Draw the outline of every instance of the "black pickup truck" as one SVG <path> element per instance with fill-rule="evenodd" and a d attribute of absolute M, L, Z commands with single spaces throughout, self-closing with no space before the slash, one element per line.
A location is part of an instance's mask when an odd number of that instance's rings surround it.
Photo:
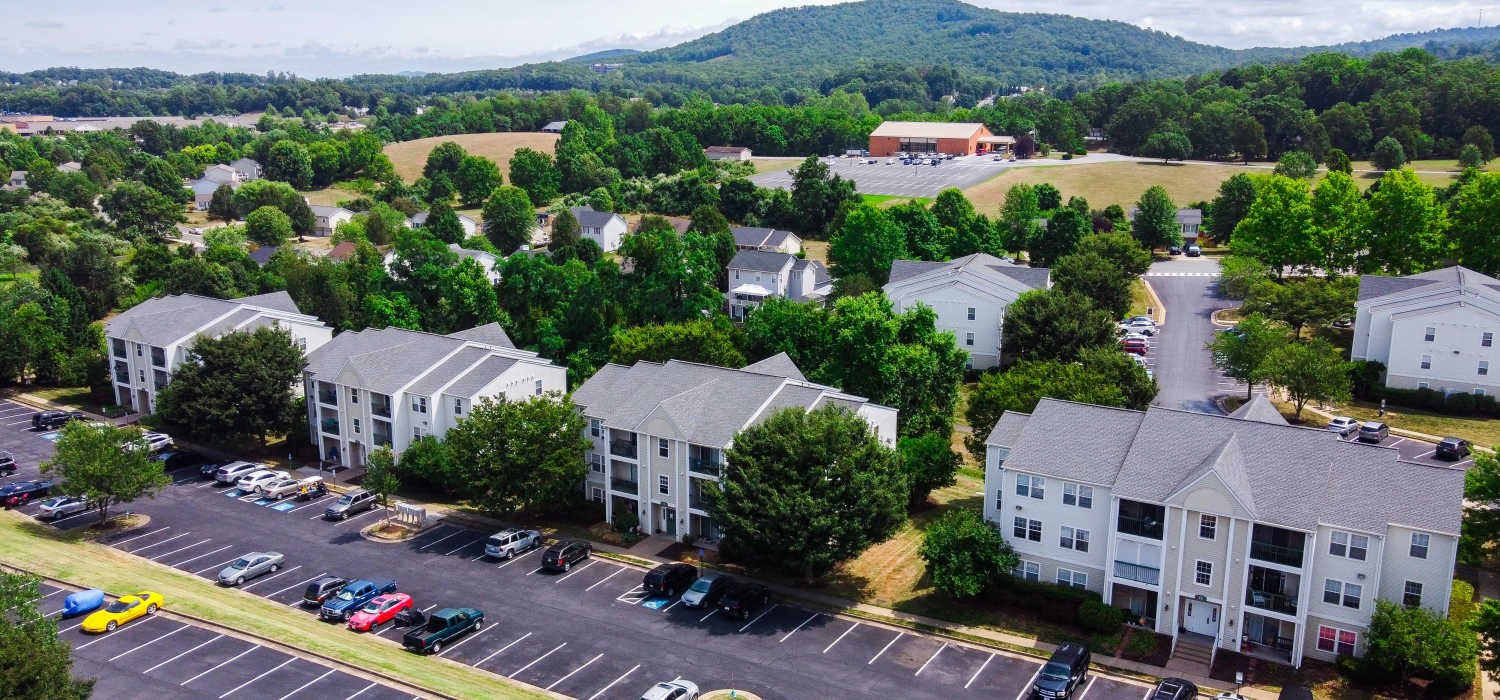
<path fill-rule="evenodd" d="M 322 619 L 342 622 L 375 597 L 387 593 L 395 592 L 398 584 L 392 579 L 362 579 L 350 582 L 337 594 L 324 602 L 320 610 L 320 615 Z"/>
<path fill-rule="evenodd" d="M 483 612 L 470 608 L 443 608 L 431 614 L 423 627 L 409 631 L 402 638 L 403 647 L 420 654 L 431 653 L 439 653 L 444 645 L 471 631 L 481 630 L 484 618 Z"/>

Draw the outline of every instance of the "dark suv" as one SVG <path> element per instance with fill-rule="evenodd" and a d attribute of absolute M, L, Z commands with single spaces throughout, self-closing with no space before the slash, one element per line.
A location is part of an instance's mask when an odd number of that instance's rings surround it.
<path fill-rule="evenodd" d="M 1470 447 L 1468 442 L 1464 439 L 1453 437 L 1446 437 L 1438 443 L 1435 449 L 1435 455 L 1439 458 L 1447 460 L 1460 460 L 1467 456 L 1470 452 Z"/>
<path fill-rule="evenodd" d="M 324 518 L 329 519 L 344 520 L 355 514 L 370 510 L 376 506 L 376 494 L 360 489 L 356 489 L 345 493 L 335 502 L 326 508 Z"/>
<path fill-rule="evenodd" d="M 1069 642 L 1059 646 L 1038 673 L 1033 683 L 1033 695 L 1042 698 L 1071 698 L 1075 692 L 1081 689 L 1087 676 L 1091 655 L 1088 649 L 1081 644 Z"/>
<path fill-rule="evenodd" d="M 569 571 L 572 565 L 588 558 L 592 548 L 590 544 L 573 540 L 559 542 L 551 546 L 543 553 L 541 567 L 546 570 L 553 571 Z"/>
<path fill-rule="evenodd" d="M 762 584 L 745 582 L 736 584 L 724 592 L 719 602 L 719 609 L 728 616 L 741 619 L 748 619 L 751 615 L 769 602 L 769 590 Z"/>
<path fill-rule="evenodd" d="M 303 604 L 321 606 L 326 600 L 339 592 L 350 580 L 343 577 L 331 575 L 323 575 L 311 582 L 307 585 L 302 598 Z"/>
<path fill-rule="evenodd" d="M 72 411 L 49 410 L 32 414 L 32 426 L 34 430 L 46 430 L 58 428 L 73 420 L 81 420 L 86 417 L 82 412 Z"/>
<path fill-rule="evenodd" d="M 674 596 L 686 590 L 698 576 L 697 568 L 691 564 L 683 563 L 673 563 L 669 564 L 661 564 L 645 574 L 643 584 L 646 591 L 655 595 Z"/>
<path fill-rule="evenodd" d="M 18 471 L 18 467 L 12 454 L 8 452 L 0 452 L 0 475 L 5 475 L 14 474 Z"/>
<path fill-rule="evenodd" d="M 1149 700 L 1194 700 L 1198 694 L 1198 688 L 1189 681 L 1177 678 L 1166 678 L 1159 683 L 1149 696 Z"/>

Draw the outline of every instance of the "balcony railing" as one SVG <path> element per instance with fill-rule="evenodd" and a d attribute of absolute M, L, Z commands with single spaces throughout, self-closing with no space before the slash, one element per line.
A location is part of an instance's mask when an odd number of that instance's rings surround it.
<path fill-rule="evenodd" d="M 721 465 L 717 462 L 712 462 L 699 458 L 689 457 L 689 471 L 698 474 L 716 477 L 720 476 L 721 472 Z"/>
<path fill-rule="evenodd" d="M 637 480 L 628 478 L 616 477 L 612 477 L 610 481 L 613 490 L 634 494 L 638 494 L 639 490 L 639 484 Z"/>
<path fill-rule="evenodd" d="M 336 390 L 330 387 L 326 388 L 320 382 L 317 394 L 319 402 L 328 405 L 337 405 L 337 394 Z"/>
<path fill-rule="evenodd" d="M 112 356 L 119 358 L 125 358 L 129 356 L 124 342 L 117 339 L 111 339 Z"/>
<path fill-rule="evenodd" d="M 1268 542 L 1252 540 L 1250 554 L 1251 558 L 1293 567 L 1301 567 L 1303 559 L 1303 548 L 1275 544 Z"/>
<path fill-rule="evenodd" d="M 335 418 L 326 418 L 321 421 L 320 425 L 322 432 L 335 435 L 339 435 L 339 421 Z"/>
<path fill-rule="evenodd" d="M 1297 615 L 1298 601 L 1295 596 L 1253 589 L 1247 589 L 1245 603 L 1248 606 L 1259 608 L 1289 615 Z"/>
<path fill-rule="evenodd" d="M 1158 586 L 1160 579 L 1160 570 L 1157 568 L 1119 561 L 1114 561 L 1114 577 Z"/>
<path fill-rule="evenodd" d="M 1149 517 L 1133 516 L 1121 513 L 1118 518 L 1118 532 L 1143 537 L 1159 540 L 1163 539 L 1163 522 L 1157 518 Z"/>
<path fill-rule="evenodd" d="M 383 446 L 390 447 L 392 443 L 390 424 L 384 421 L 376 420 L 372 422 L 372 439 L 377 446 Z"/>
<path fill-rule="evenodd" d="M 618 439 L 611 439 L 610 444 L 610 454 L 631 459 L 635 459 L 637 455 L 637 441 L 633 438 L 628 440 Z"/>
<path fill-rule="evenodd" d="M 114 373 L 115 378 L 118 383 L 126 384 L 130 383 L 128 370 L 124 370 L 116 369 Z"/>
<path fill-rule="evenodd" d="M 163 348 L 153 346 L 151 349 L 152 365 L 158 367 L 166 367 L 166 362 L 165 353 Z"/>
<path fill-rule="evenodd" d="M 381 394 L 371 394 L 371 415 L 388 418 L 391 418 L 391 403 L 389 397 Z"/>

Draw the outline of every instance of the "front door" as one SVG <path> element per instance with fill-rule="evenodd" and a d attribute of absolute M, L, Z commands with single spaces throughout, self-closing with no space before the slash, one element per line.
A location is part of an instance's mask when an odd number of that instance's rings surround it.
<path fill-rule="evenodd" d="M 666 534 L 675 538 L 677 533 L 676 512 L 675 508 L 669 507 L 662 508 L 662 519 L 663 517 L 662 529 Z"/>
<path fill-rule="evenodd" d="M 1218 635 L 1220 605 L 1217 604 L 1194 600 L 1184 600 L 1184 615 L 1183 628 L 1188 631 L 1213 637 Z"/>

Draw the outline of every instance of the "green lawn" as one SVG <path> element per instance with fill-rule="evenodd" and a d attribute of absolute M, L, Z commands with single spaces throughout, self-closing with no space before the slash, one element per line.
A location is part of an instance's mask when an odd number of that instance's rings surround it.
<path fill-rule="evenodd" d="M 88 387 L 19 387 L 22 391 L 55 403 L 102 415 L 119 415 L 118 407 L 108 406 L 95 399 Z M 109 412 L 109 408 L 115 408 L 115 412 Z"/>
<path fill-rule="evenodd" d="M 925 206 L 932 204 L 932 198 L 914 197 L 908 197 L 889 195 L 865 194 L 860 194 L 864 203 L 883 207 L 888 206 L 892 206 L 904 203 L 908 201 L 915 201 Z"/>

